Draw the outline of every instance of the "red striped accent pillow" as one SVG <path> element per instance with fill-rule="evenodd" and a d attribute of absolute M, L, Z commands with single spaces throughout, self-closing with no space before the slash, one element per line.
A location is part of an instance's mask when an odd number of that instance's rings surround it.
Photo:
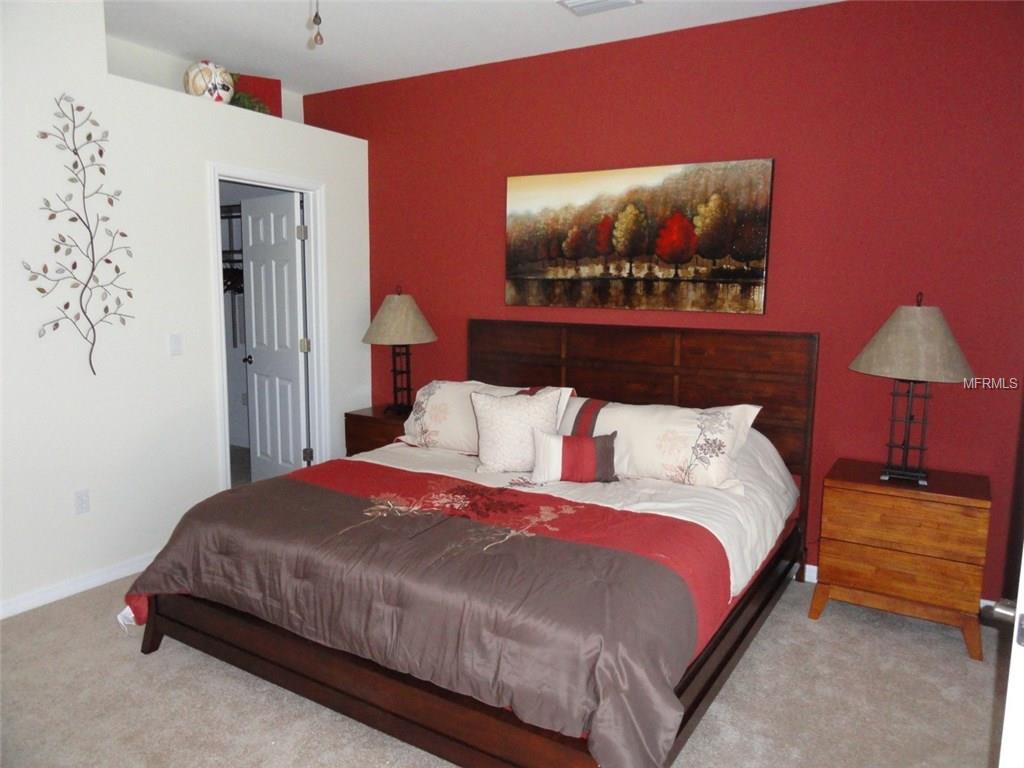
<path fill-rule="evenodd" d="M 559 426 L 558 433 L 562 435 L 578 435 L 593 436 L 599 414 L 604 407 L 608 405 L 608 401 L 591 398 L 570 397 Z"/>
<path fill-rule="evenodd" d="M 530 480 L 538 485 L 556 481 L 583 482 L 611 482 L 618 479 L 615 474 L 614 448 L 616 433 L 594 437 L 585 435 L 560 436 L 534 429 L 535 464 Z"/>

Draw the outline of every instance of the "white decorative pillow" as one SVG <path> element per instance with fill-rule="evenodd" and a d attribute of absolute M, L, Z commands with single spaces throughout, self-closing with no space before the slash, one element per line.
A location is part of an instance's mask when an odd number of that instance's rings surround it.
<path fill-rule="evenodd" d="M 742 490 L 742 483 L 735 477 L 734 459 L 745 443 L 751 426 L 761 407 L 753 405 L 735 405 L 702 410 L 663 405 L 629 405 L 582 398 L 571 398 L 559 428 L 559 434 L 592 435 L 616 432 L 615 457 L 616 473 L 622 477 L 651 477 L 692 485 Z"/>
<path fill-rule="evenodd" d="M 576 392 L 575 388 L 563 387 L 543 386 L 539 387 L 521 388 L 515 393 L 521 395 L 535 395 L 548 392 L 554 390 L 560 392 L 558 401 L 557 416 L 559 424 L 571 398 L 576 397 Z"/>
<path fill-rule="evenodd" d="M 558 423 L 557 410 L 561 393 L 553 388 L 533 395 L 515 395 L 502 397 L 480 392 L 472 393 L 471 400 L 476 416 L 479 433 L 479 456 L 481 464 L 477 471 L 507 472 L 528 471 L 533 470 L 535 455 L 533 436 L 534 428 L 546 432 L 553 432 Z"/>
<path fill-rule="evenodd" d="M 403 442 L 421 447 L 442 448 L 469 454 L 478 454 L 478 431 L 470 395 L 474 392 L 482 392 L 498 396 L 510 396 L 523 392 L 522 388 L 496 386 L 477 381 L 454 381 L 434 380 L 418 390 L 412 411 L 404 424 Z M 558 391 L 559 395 L 559 419 L 573 390 L 566 388 L 549 388 L 540 389 L 536 392 Z"/>

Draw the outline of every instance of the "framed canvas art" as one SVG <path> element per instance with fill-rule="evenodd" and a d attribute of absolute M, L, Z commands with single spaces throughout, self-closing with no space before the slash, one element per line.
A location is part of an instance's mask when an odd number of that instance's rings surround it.
<path fill-rule="evenodd" d="M 764 309 L 773 163 L 771 159 L 659 166 L 579 173 L 509 177 L 507 184 L 506 259 L 506 305 L 687 310 L 762 314 Z"/>

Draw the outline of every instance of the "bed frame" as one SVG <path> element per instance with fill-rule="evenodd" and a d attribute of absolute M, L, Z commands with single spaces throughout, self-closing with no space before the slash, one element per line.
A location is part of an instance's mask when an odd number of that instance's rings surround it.
<path fill-rule="evenodd" d="M 686 711 L 667 765 L 674 759 L 797 569 L 802 579 L 808 506 L 818 334 L 469 320 L 469 376 L 496 384 L 573 386 L 582 395 L 623 402 L 675 404 L 702 407 L 747 401 L 764 405 L 755 426 L 773 441 L 793 474 L 799 476 L 801 491 L 798 522 L 772 555 L 675 689 Z M 465 768 L 597 768 L 583 741 L 525 724 L 508 712 L 310 641 L 247 614 L 207 601 L 183 595 L 153 596 L 142 643 L 142 653 L 157 651 L 163 636 L 169 636 Z"/>

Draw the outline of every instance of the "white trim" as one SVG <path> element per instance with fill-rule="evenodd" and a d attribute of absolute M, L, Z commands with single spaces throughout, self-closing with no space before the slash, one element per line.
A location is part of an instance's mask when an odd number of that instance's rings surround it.
<path fill-rule="evenodd" d="M 209 166 L 208 195 L 211 209 L 208 214 L 210 236 L 215 258 L 211 259 L 211 283 L 213 294 L 216 339 L 213 346 L 215 358 L 214 372 L 215 410 L 219 427 L 214 429 L 220 460 L 219 473 L 221 491 L 231 486 L 229 419 L 227 380 L 227 351 L 224 339 L 225 317 L 223 303 L 223 246 L 221 241 L 219 171 L 212 162 Z"/>
<path fill-rule="evenodd" d="M 310 377 L 315 385 L 310 394 L 310 416 L 312 428 L 310 443 L 315 452 L 314 463 L 326 461 L 330 455 L 330 412 L 328 399 L 329 393 L 329 338 L 327 317 L 328 295 L 326 266 L 327 262 L 326 193 L 325 185 L 321 185 L 307 195 L 305 212 L 310 238 L 307 242 L 307 275 L 314 277 L 307 285 L 308 307 L 307 322 L 312 341 L 310 356 Z"/>
<path fill-rule="evenodd" d="M 0 619 L 5 619 L 9 617 L 114 581 L 141 572 L 153 561 L 158 552 L 154 551 L 58 583 L 26 592 L 4 601 L 0 602 Z"/>
<path fill-rule="evenodd" d="M 310 427 L 309 444 L 314 450 L 315 464 L 329 457 L 330 433 L 328 394 L 328 351 L 326 245 L 325 183 L 264 170 L 252 169 L 215 162 L 209 162 L 208 199 L 212 202 L 208 218 L 212 250 L 211 264 L 215 323 L 215 409 L 220 427 L 216 433 L 220 457 L 220 489 L 230 488 L 230 449 L 227 382 L 226 378 L 227 352 L 224 341 L 225 318 L 224 314 L 221 233 L 219 214 L 221 181 L 262 186 L 305 194 L 305 215 L 311 238 L 306 241 L 307 271 L 307 320 L 312 346 L 309 356 L 309 401 Z"/>

